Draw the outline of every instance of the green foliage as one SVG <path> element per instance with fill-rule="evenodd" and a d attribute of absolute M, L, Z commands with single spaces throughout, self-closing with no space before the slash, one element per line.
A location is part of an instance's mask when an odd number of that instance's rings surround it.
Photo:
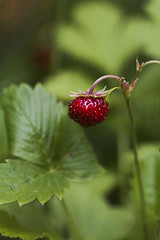
<path fill-rule="evenodd" d="M 147 21 L 145 26 L 142 26 L 141 33 L 145 42 L 145 49 L 146 53 L 150 54 L 154 58 L 158 58 L 159 60 L 160 52 L 159 46 L 160 30 L 159 32 L 160 26 L 160 16 L 159 12 L 160 6 L 160 1 L 158 0 L 153 0 L 149 2 L 149 3 L 146 7 L 146 11 L 148 14 L 151 20 L 151 22 Z"/>
<path fill-rule="evenodd" d="M 112 73 L 120 75 L 123 72 L 125 78 L 127 74 L 131 78 L 133 78 L 132 71 L 130 65 L 130 60 L 136 61 L 134 57 L 143 55 L 152 56 L 149 58 L 159 58 L 159 41 L 160 37 L 159 24 L 159 0 L 152 0 L 147 3 L 146 4 L 144 9 L 145 15 L 135 16 L 129 17 L 123 14 L 121 9 L 112 4 L 107 3 L 99 3 L 95 2 L 90 3 L 76 4 L 72 12 L 72 21 L 59 26 L 57 36 L 57 41 L 60 51 L 64 52 L 83 62 L 91 64 L 99 68 L 102 73 Z M 133 93 L 133 101 L 135 114 L 138 127 L 139 135 L 147 140 L 154 139 L 159 140 L 159 100 L 159 78 L 160 68 L 152 65 L 147 67 L 141 75 L 138 83 Z M 74 70 L 68 70 L 69 75 L 62 71 L 60 76 L 64 76 L 60 78 L 59 75 L 53 75 L 46 83 L 47 88 L 49 89 L 62 99 L 68 100 L 65 93 L 64 93 L 60 89 L 68 83 L 66 89 L 68 89 L 67 94 L 70 91 L 77 91 L 79 88 L 84 91 L 90 88 L 95 79 L 95 78 L 90 81 L 90 77 L 84 74 L 79 74 L 78 70 L 76 75 Z M 121 101 L 119 97 L 113 96 L 113 101 L 110 109 L 116 108 L 117 115 L 112 118 L 112 122 L 115 128 L 124 123 L 126 123 L 126 117 L 123 106 L 120 112 L 119 110 L 121 107 Z M 104 82 L 102 86 L 106 86 Z M 126 79 L 131 81 L 133 79 Z M 87 86 L 84 85 L 85 81 Z M 147 127 L 148 131 L 145 130 Z"/>
<path fill-rule="evenodd" d="M 140 147 L 138 152 L 140 165 L 142 177 L 144 191 L 145 195 L 145 199 L 148 213 L 152 216 L 160 218 L 159 211 L 160 195 L 160 191 L 159 187 L 160 181 L 159 173 L 160 169 L 160 156 L 159 145 L 148 144 Z M 132 198 L 133 198 L 137 201 L 139 201 L 139 196 L 137 178 L 135 173 L 133 181 L 133 187 Z"/>
<path fill-rule="evenodd" d="M 84 61 L 97 65 L 101 69 L 112 72 L 115 74 L 119 74 L 129 58 L 141 51 L 155 58 L 159 58 L 159 40 L 160 36 L 159 27 L 159 12 L 160 4 L 159 0 L 152 0 L 146 6 L 145 10 L 151 20 L 143 17 L 135 17 L 129 18 L 124 16 L 121 10 L 114 5 L 106 3 L 84 3 L 76 6 L 73 11 L 73 21 L 71 25 L 66 24 L 60 27 L 58 33 L 58 41 L 60 49 Z"/>
<path fill-rule="evenodd" d="M 96 65 L 102 69 L 106 71 L 110 71 L 115 74 L 119 73 L 125 62 L 127 58 L 137 51 L 140 47 L 140 43 L 136 41 L 135 34 L 130 27 L 130 20 L 126 20 L 121 11 L 116 7 L 109 4 L 99 3 L 83 3 L 75 8 L 73 12 L 73 21 L 72 25 L 67 25 L 61 26 L 58 32 L 58 39 L 59 47 L 64 51 L 78 58 Z"/>
<path fill-rule="evenodd" d="M 78 184 L 72 183 L 70 190 L 66 190 L 64 198 L 69 209 L 83 237 L 88 240 L 92 239 L 109 240 L 118 240 L 128 238 L 136 220 L 133 210 L 128 207 L 117 206 L 116 208 L 110 204 L 106 198 L 110 192 L 117 185 L 117 176 L 107 173 L 107 175 L 96 179 L 90 183 Z M 18 236 L 24 239 L 30 239 L 32 240 L 36 238 L 45 236 L 45 239 L 52 239 L 61 240 L 65 238 L 60 237 L 66 227 L 70 227 L 67 219 L 63 211 L 62 203 L 57 198 L 53 197 L 50 201 L 42 206 L 36 201 L 33 202 L 20 207 L 15 203 L 5 204 L 0 207 L 1 216 L 2 222 L 0 220 L 0 231 L 6 236 Z M 7 223 L 3 218 L 3 216 L 5 220 L 7 215 Z"/>
<path fill-rule="evenodd" d="M 70 100 L 71 99 L 69 96 L 70 92 L 73 91 L 73 92 L 77 92 L 80 87 L 83 92 L 83 90 L 85 91 L 90 88 L 92 82 L 89 76 L 87 76 L 83 73 L 79 71 L 63 71 L 61 72 L 55 76 L 51 76 L 47 78 L 45 83 L 45 87 L 49 92 L 53 92 L 58 98 L 66 100 Z"/>
<path fill-rule="evenodd" d="M 55 97 L 44 91 L 42 87 L 38 84 L 33 91 L 29 86 L 22 84 L 20 87 L 12 86 L 4 91 L 1 101 L 4 112 L 7 130 L 9 154 L 6 163 L 0 164 L 1 185 L 0 198 L 0 203 L 7 203 L 17 200 L 21 205 L 32 201 L 36 198 L 42 203 L 48 201 L 54 193 L 61 199 L 63 196 L 64 188 L 69 186 L 69 181 L 82 181 L 87 180 L 100 173 L 102 170 L 98 164 L 92 149 L 79 126 L 72 122 L 68 117 L 65 108 L 59 103 L 57 103 Z"/>
<path fill-rule="evenodd" d="M 29 69 L 28 62 L 28 58 L 26 61 L 25 57 L 26 58 L 25 54 L 18 49 L 14 55 L 12 52 L 12 57 L 10 52 L 10 56 L 8 58 L 3 60 L 0 66 L 0 90 L 2 93 L 2 89 L 7 86 L 8 86 L 13 83 L 18 84 L 22 82 L 22 78 L 24 83 L 25 82 L 31 83 L 31 80 L 33 77 L 34 72 L 32 68 Z"/>
<path fill-rule="evenodd" d="M 22 239 L 33 240 L 39 237 L 43 237 L 43 236 L 47 237 L 48 240 L 49 238 L 43 234 L 36 234 L 35 232 L 31 232 L 26 229 L 17 222 L 15 217 L 11 216 L 10 216 L 4 211 L 0 211 L 0 230 L 2 235 L 12 237 L 21 237 Z"/>
<path fill-rule="evenodd" d="M 6 204 L 1 206 L 0 209 L 0 232 L 5 236 L 15 237 L 19 237 L 23 239 L 32 240 L 45 237 L 44 239 L 54 239 L 51 237 L 53 237 L 57 240 L 61 239 L 58 232 L 53 225 L 53 215 L 52 217 L 47 209 L 47 206 L 43 206 L 38 203 L 38 201 L 35 201 L 31 203 L 20 207 L 15 203 Z"/>
<path fill-rule="evenodd" d="M 143 187 L 144 191 L 145 203 L 146 214 L 147 212 L 146 220 L 148 227 L 150 239 L 158 239 L 155 234 L 159 235 L 159 226 L 158 222 L 160 218 L 160 188 L 159 190 L 160 179 L 159 175 L 160 169 L 160 157 L 159 144 L 145 144 L 141 146 L 140 146 L 138 150 L 138 155 L 142 180 Z M 140 219 L 140 215 L 141 207 L 140 199 L 138 181 L 136 173 L 134 169 L 133 174 L 133 178 L 131 184 L 131 188 L 130 199 L 132 203 L 133 207 L 139 216 Z M 131 155 L 128 155 L 128 162 L 132 162 L 133 166 L 133 155 L 129 154 Z M 138 225 L 136 225 L 137 229 Z M 140 228 L 139 231 L 141 231 Z"/>
<path fill-rule="evenodd" d="M 118 240 L 123 239 L 128 237 L 131 229 L 134 223 L 134 215 L 131 209 L 124 207 L 114 207 L 109 204 L 105 198 L 109 192 L 114 187 L 117 181 L 114 175 L 108 174 L 106 176 L 102 177 L 95 180 L 91 182 L 82 185 L 72 184 L 70 190 L 65 192 L 64 198 L 68 207 L 84 238 L 88 240 Z M 53 211 L 55 211 L 58 223 L 64 227 L 64 224 L 68 224 L 63 212 L 61 208 L 61 202 L 53 198 Z"/>
<path fill-rule="evenodd" d="M 159 141 L 160 123 L 159 125 L 160 119 L 160 112 L 159 108 L 160 104 L 159 89 L 159 82 L 160 66 L 158 65 L 153 65 L 146 67 L 146 68 L 140 77 L 136 87 L 133 93 L 132 100 L 134 107 L 134 108 L 136 115 L 136 120 L 138 129 L 138 133 L 139 137 L 140 137 L 144 136 L 149 142 L 151 138 L 152 139 Z"/>
<path fill-rule="evenodd" d="M 1 125 L 0 134 L 0 161 L 3 161 L 7 152 L 8 152 L 7 140 L 6 127 L 4 117 L 4 113 L 2 109 L 0 107 L 0 127 Z"/>
<path fill-rule="evenodd" d="M 79 230 L 86 240 L 142 240 L 143 236 L 141 223 L 139 194 L 137 180 L 133 165 L 133 157 L 131 152 L 126 159 L 124 153 L 128 151 L 130 144 L 128 129 L 128 117 L 123 96 L 115 93 L 109 97 L 110 113 L 106 121 L 101 125 L 85 130 L 94 147 L 97 154 L 107 168 L 111 165 L 117 173 L 108 175 L 88 183 L 84 182 L 101 174 L 103 170 L 98 164 L 93 150 L 82 130 L 79 126 L 69 119 L 66 109 L 61 103 L 56 101 L 55 97 L 44 90 L 42 86 L 38 85 L 33 89 L 23 83 L 20 87 L 12 86 L 4 91 L 0 101 L 0 234 L 5 236 L 18 237 L 28 240 L 41 239 L 53 239 L 58 240 L 73 239 L 68 220 L 64 214 L 60 199 L 64 196 L 68 207 Z M 65 8 L 65 0 L 60 4 L 56 1 L 62 12 L 55 8 L 56 14 L 51 10 L 56 26 L 50 28 L 52 21 L 48 19 L 43 26 L 39 27 L 42 12 L 36 9 L 43 9 L 42 5 L 33 4 L 25 17 L 27 22 L 20 20 L 18 29 L 3 29 L 1 37 L 2 44 L 0 71 L 0 85 L 1 89 L 11 83 L 30 82 L 32 86 L 37 80 L 46 79 L 44 87 L 60 99 L 68 101 L 70 92 L 79 90 L 85 91 L 90 88 L 95 78 L 91 80 L 91 76 L 101 74 L 114 74 L 132 77 L 131 61 L 138 57 L 141 63 L 146 57 L 159 59 L 160 53 L 159 43 L 160 35 L 160 13 L 160 0 L 153 0 L 147 1 L 143 10 L 143 15 L 130 16 L 124 13 L 121 8 L 107 1 L 103 2 L 89 1 L 80 3 L 73 1 Z M 159 66 L 148 66 L 141 74 L 132 97 L 139 141 L 153 139 L 159 141 L 160 120 L 159 75 Z M 155 144 L 145 144 L 139 148 L 138 153 L 142 175 L 147 211 L 147 222 L 151 235 L 150 239 L 154 239 L 159 227 L 158 223 L 160 216 L 160 203 L 159 182 L 160 162 L 159 146 Z M 56 70 L 48 76 L 49 64 L 45 73 L 41 67 L 41 60 L 47 61 L 41 50 L 41 46 L 48 46 L 51 51 L 49 30 L 53 31 L 53 48 L 52 63 Z M 126 200 L 128 205 L 111 205 L 108 195 L 118 186 L 120 187 L 121 201 Z M 6 19 L 12 15 L 14 8 L 6 8 Z M 133 177 L 129 190 L 130 195 L 128 197 L 128 181 Z M 34 55 L 34 51 L 38 45 L 38 55 Z M 115 87 L 114 81 L 110 84 L 109 80 L 109 87 Z M 20 208 L 14 201 L 18 201 L 19 205 L 26 204 Z M 64 18 L 64 11 L 69 20 Z M 100 89 L 104 87 L 105 83 L 101 84 Z M 63 190 L 69 187 L 71 183 L 71 189 Z M 122 0 L 118 5 L 122 7 Z M 68 56 L 67 61 L 62 58 Z M 82 185 L 73 182 L 82 182 Z M 60 66 L 64 68 L 57 69 Z"/>

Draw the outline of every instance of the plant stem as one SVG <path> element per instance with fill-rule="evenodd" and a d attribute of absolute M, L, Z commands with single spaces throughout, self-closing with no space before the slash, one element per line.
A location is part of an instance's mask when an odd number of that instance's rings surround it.
<path fill-rule="evenodd" d="M 153 63 L 160 64 L 160 61 L 156 60 L 152 60 L 148 61 L 142 64 L 141 66 L 142 68 L 146 66 L 146 65 L 153 64 Z"/>
<path fill-rule="evenodd" d="M 149 240 L 147 224 L 146 223 L 146 216 L 145 199 L 143 187 L 141 173 L 140 167 L 138 159 L 137 146 L 136 132 L 136 128 L 134 118 L 132 109 L 131 104 L 130 97 L 127 97 L 124 92 L 124 95 L 126 102 L 130 119 L 131 125 L 132 137 L 132 141 L 134 156 L 134 160 L 135 166 L 138 182 L 139 191 L 141 206 L 141 213 L 143 228 L 144 236 L 144 240 Z"/>
<path fill-rule="evenodd" d="M 138 80 L 139 75 L 144 67 L 150 64 L 160 64 L 160 61 L 156 60 L 152 60 L 145 62 L 144 62 L 140 65 L 137 59 L 136 58 L 137 70 L 136 75 L 133 81 L 133 82 L 137 80 Z"/>
<path fill-rule="evenodd" d="M 101 77 L 96 80 L 93 84 L 89 92 L 89 94 L 92 94 L 94 89 L 99 82 L 103 80 L 108 78 L 112 78 L 117 79 L 120 83 L 122 79 L 122 78 L 119 77 L 114 75 L 105 75 Z"/>
<path fill-rule="evenodd" d="M 72 232 L 74 239 L 79 240 L 84 240 L 84 239 L 81 235 L 81 233 L 80 233 L 78 228 L 73 219 L 73 217 L 72 217 L 70 212 L 63 198 L 61 201 L 63 209 L 67 218 L 68 222 Z"/>

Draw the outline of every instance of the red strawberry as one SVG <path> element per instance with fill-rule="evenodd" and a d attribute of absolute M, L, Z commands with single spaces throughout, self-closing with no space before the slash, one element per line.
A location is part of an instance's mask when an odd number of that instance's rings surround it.
<path fill-rule="evenodd" d="M 74 121 L 79 123 L 80 125 L 88 127 L 89 126 L 93 126 L 100 122 L 104 121 L 105 117 L 108 115 L 109 111 L 109 105 L 107 101 L 105 103 L 104 101 L 104 97 L 82 96 L 80 96 L 71 101 L 69 108 L 69 115 Z"/>

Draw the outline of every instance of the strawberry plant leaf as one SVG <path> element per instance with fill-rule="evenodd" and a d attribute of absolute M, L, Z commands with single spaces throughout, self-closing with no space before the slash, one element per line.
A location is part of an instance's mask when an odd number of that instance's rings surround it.
<path fill-rule="evenodd" d="M 7 160 L 7 163 L 2 163 L 0 166 L 1 184 L 0 182 L 1 187 L 0 196 L 0 204 L 5 203 L 12 202 L 18 200 L 20 205 L 33 201 L 36 197 L 41 203 L 47 202 L 54 193 L 61 199 L 63 195 L 63 191 L 64 187 L 68 187 L 68 182 L 66 178 L 62 174 L 57 171 L 52 171 L 37 165 L 35 165 L 26 161 L 16 160 Z"/>
<path fill-rule="evenodd" d="M 58 123 L 59 113 L 62 109 L 60 104 L 56 104 L 56 99 L 52 96 L 47 94 L 39 84 L 35 89 L 34 94 L 31 88 L 24 84 L 18 89 L 17 87 L 13 86 L 5 90 L 2 102 L 3 109 L 5 110 L 6 123 L 8 132 L 8 137 L 10 153 L 12 155 L 40 165 L 45 166 L 50 163 L 53 152 L 52 140 L 54 139 L 56 132 L 56 128 Z M 49 111 L 54 108 L 54 111 Z"/>
<path fill-rule="evenodd" d="M 65 108 L 59 103 L 57 103 L 55 97 L 49 94 L 38 84 L 33 91 L 28 85 L 23 84 L 19 87 L 13 86 L 5 90 L 1 101 L 4 112 L 7 129 L 8 139 L 9 154 L 7 162 L 0 164 L 0 179 L 1 177 L 0 203 L 7 203 L 17 200 L 21 205 L 32 201 L 36 198 L 42 203 L 48 201 L 54 193 L 60 198 L 63 198 L 64 188 L 69 187 L 69 181 L 83 181 L 91 178 L 102 172 L 102 168 L 97 163 L 95 155 L 80 126 L 72 122 L 69 118 Z"/>

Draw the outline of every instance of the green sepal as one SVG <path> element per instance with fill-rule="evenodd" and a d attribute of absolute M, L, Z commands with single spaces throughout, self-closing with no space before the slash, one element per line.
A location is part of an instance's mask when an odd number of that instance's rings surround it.
<path fill-rule="evenodd" d="M 121 87 L 114 87 L 112 88 L 107 91 L 106 92 L 105 100 L 108 100 L 109 96 L 113 91 L 117 89 L 122 91 Z"/>

